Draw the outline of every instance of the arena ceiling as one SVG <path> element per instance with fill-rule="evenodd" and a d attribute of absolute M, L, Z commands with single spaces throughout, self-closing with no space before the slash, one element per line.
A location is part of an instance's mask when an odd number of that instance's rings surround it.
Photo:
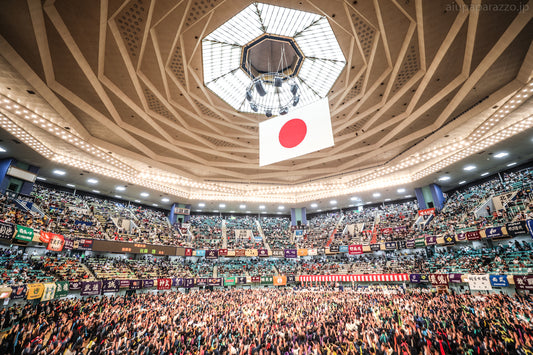
<path fill-rule="evenodd" d="M 416 182 L 532 126 L 530 110 L 521 106 L 529 100 L 533 65 L 531 9 L 518 1 L 504 7 L 497 1 L 434 1 L 412 0 L 335 1 L 328 0 L 268 1 L 264 3 L 310 12 L 327 18 L 347 62 L 328 94 L 335 145 L 322 151 L 259 168 L 258 123 L 266 119 L 264 115 L 238 112 L 204 85 L 202 39 L 253 2 L 240 0 L 105 0 L 97 1 L 45 0 L 3 0 L 0 15 L 0 83 L 2 126 L 47 159 L 189 200 L 212 200 L 229 198 L 297 203 L 384 186 Z M 521 107 L 522 114 L 511 115 Z"/>

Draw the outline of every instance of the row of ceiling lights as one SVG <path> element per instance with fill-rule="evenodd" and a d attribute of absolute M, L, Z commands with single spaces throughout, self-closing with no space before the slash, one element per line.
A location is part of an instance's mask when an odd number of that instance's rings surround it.
<path fill-rule="evenodd" d="M 261 188 L 244 191 L 240 189 L 233 189 L 220 185 L 199 183 L 181 177 L 173 178 L 176 183 L 190 187 L 213 190 L 215 192 L 233 194 L 236 200 L 245 198 L 249 201 L 282 202 L 292 203 L 309 201 L 334 195 L 341 195 L 353 192 L 372 190 L 374 184 L 365 184 L 382 176 L 431 159 L 463 149 L 462 151 L 418 172 L 413 176 L 403 176 L 379 180 L 379 186 L 386 187 L 417 180 L 496 142 L 500 141 L 533 125 L 533 119 L 531 117 L 504 129 L 498 133 L 473 145 L 469 142 L 463 141 L 423 154 L 416 154 L 412 158 L 408 158 L 395 166 L 378 169 L 373 173 L 356 178 L 349 182 L 338 183 L 310 184 L 292 187 Z M 72 144 L 77 145 L 92 154 L 119 168 L 118 172 L 92 164 L 87 164 L 65 156 L 55 155 L 52 151 L 5 117 L 0 114 L 0 125 L 39 153 L 48 158 L 73 166 L 80 166 L 97 173 L 130 182 L 134 181 L 139 185 L 159 190 L 169 194 L 197 200 L 206 199 L 216 200 L 222 197 L 218 194 L 212 194 L 201 192 L 188 192 L 178 188 L 173 188 L 155 182 L 167 182 L 168 177 L 159 177 L 155 175 L 136 174 L 135 170 L 105 153 L 98 148 L 90 145 L 71 133 L 61 128 L 50 120 L 46 123 L 43 117 L 22 107 L 14 101 L 4 97 L 3 102 L 3 108 L 28 120 L 32 120 L 34 124 L 38 125 Z M 490 125 L 496 119 L 501 120 L 533 92 L 533 81 L 518 92 L 492 117 L 485 122 Z M 296 197 L 264 196 L 275 194 L 292 193 L 297 192 L 310 192 L 296 201 Z M 477 134 L 471 135 L 472 139 L 479 138 L 488 132 L 485 126 L 480 126 Z M 316 193 L 317 189 L 323 192 Z"/>

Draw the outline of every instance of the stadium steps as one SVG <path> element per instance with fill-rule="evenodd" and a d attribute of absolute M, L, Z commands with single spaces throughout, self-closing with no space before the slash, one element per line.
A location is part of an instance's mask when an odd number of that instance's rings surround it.
<path fill-rule="evenodd" d="M 257 227 L 258 233 L 262 239 L 263 244 L 266 249 L 270 251 L 271 249 L 269 245 L 266 237 L 260 223 L 257 219 L 255 219 L 255 223 Z"/>
<path fill-rule="evenodd" d="M 224 220 L 222 220 L 221 225 L 221 231 L 222 245 L 222 249 L 227 249 L 227 239 L 228 241 L 227 234 L 227 230 L 226 221 Z"/>

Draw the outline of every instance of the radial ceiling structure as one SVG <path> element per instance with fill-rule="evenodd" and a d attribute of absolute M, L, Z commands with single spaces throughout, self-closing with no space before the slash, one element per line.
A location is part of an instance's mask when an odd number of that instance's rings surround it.
<path fill-rule="evenodd" d="M 161 191 L 185 199 L 210 199 L 271 200 L 293 203 L 365 189 L 417 181 L 532 126 L 531 113 L 524 105 L 530 101 L 533 62 L 531 9 L 518 5 L 505 11 L 481 6 L 481 2 L 404 0 L 350 1 L 313 0 L 293 1 L 264 1 L 265 5 L 242 0 L 114 0 L 73 2 L 66 0 L 4 0 L 0 14 L 0 125 L 50 160 Z M 242 47 L 265 33 L 293 39 L 303 59 L 297 75 L 305 81 L 319 85 L 316 93 L 329 99 L 335 147 L 264 167 L 258 167 L 258 124 L 265 116 L 249 113 L 237 88 L 239 101 L 215 92 L 217 75 L 235 67 L 244 82 L 251 79 L 242 69 Z M 221 48 L 211 50 L 229 54 L 228 62 L 206 64 L 211 56 L 206 44 L 238 15 L 241 37 L 233 39 L 220 32 Z M 327 36 L 333 35 L 340 51 L 336 50 L 332 40 L 322 46 L 306 47 L 306 40 Z M 336 69 L 320 81 L 314 77 L 318 72 Z M 258 27 L 258 8 L 262 19 L 272 19 Z M 290 36 L 278 33 L 293 25 Z"/>
<path fill-rule="evenodd" d="M 244 9 L 204 38 L 202 42 L 204 82 L 206 86 L 235 109 L 241 112 L 253 113 L 246 96 L 246 91 L 259 74 L 279 72 L 287 74 L 299 88 L 299 105 L 302 106 L 316 101 L 326 96 L 343 70 L 346 63 L 344 56 L 326 16 L 262 3 L 254 3 Z M 254 95 L 253 101 L 261 106 L 276 106 L 278 100 L 288 102 L 292 96 L 288 85 L 277 87 L 272 85 L 265 95 Z M 277 55 L 271 53 L 279 47 Z"/>

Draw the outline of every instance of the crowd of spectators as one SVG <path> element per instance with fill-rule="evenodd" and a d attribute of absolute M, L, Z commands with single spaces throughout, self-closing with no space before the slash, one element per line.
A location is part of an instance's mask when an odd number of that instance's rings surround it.
<path fill-rule="evenodd" d="M 0 310 L 0 353 L 8 355 L 21 354 L 216 354 L 427 354 L 528 354 L 533 351 L 532 302 L 530 296 L 482 295 L 441 295 L 422 292 L 403 292 L 399 289 L 381 289 L 369 288 L 336 290 L 330 289 L 261 289 L 181 293 L 173 292 L 92 298 L 56 300 L 34 304 L 19 304 Z"/>

